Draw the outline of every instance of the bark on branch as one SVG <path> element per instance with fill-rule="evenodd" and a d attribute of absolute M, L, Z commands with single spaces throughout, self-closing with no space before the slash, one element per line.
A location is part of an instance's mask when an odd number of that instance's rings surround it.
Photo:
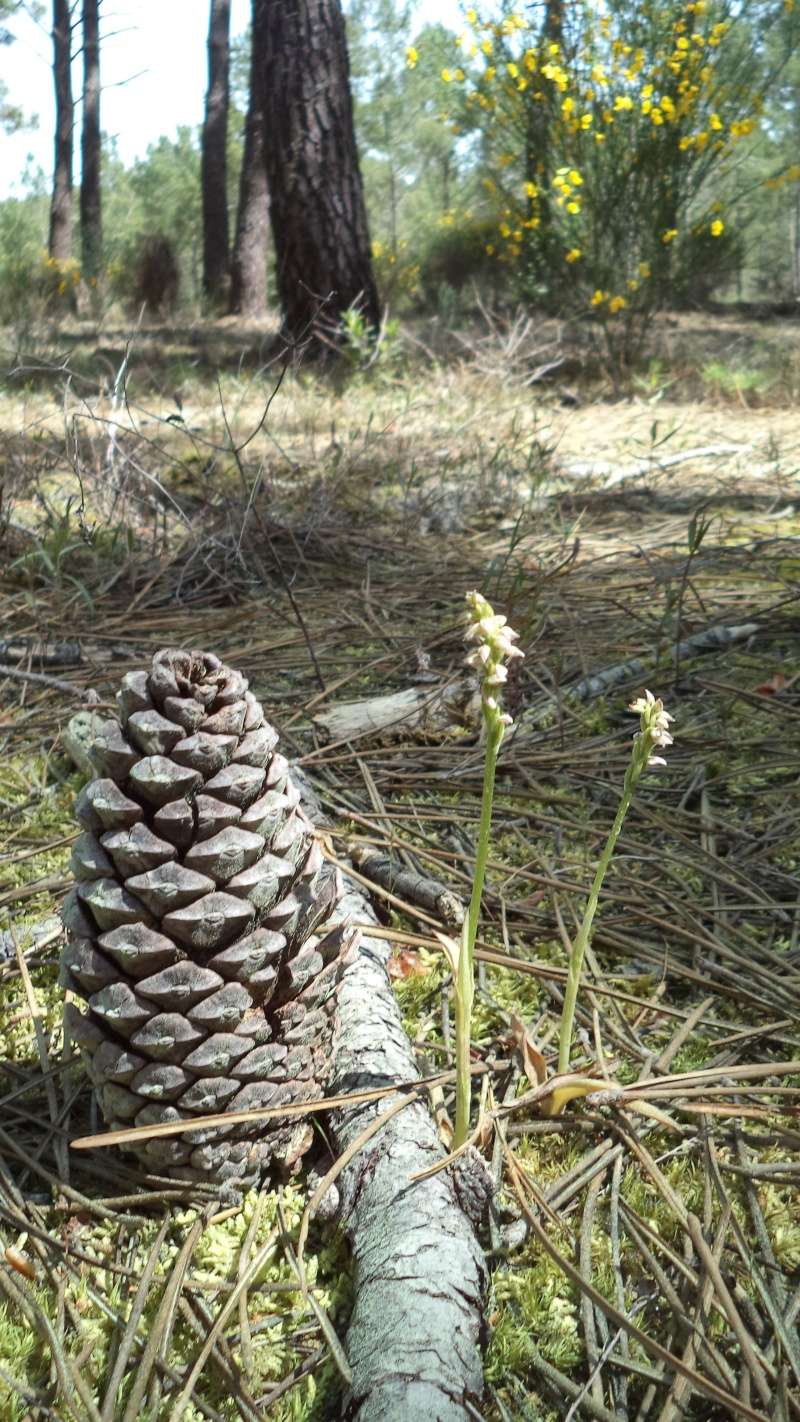
<path fill-rule="evenodd" d="M 339 1180 L 343 1222 L 353 1254 L 355 1302 L 345 1345 L 354 1380 L 343 1414 L 351 1422 L 460 1422 L 476 1416 L 483 1390 L 481 1351 L 486 1267 L 474 1226 L 459 1204 L 450 1170 L 411 1184 L 408 1177 L 444 1158 L 444 1150 L 426 1105 L 416 1100 L 392 1118 L 344 1170 Z M 339 994 L 340 1030 L 331 1094 L 415 1079 L 418 1072 L 386 971 L 389 948 L 385 942 L 365 935 L 355 962 L 347 970 Z M 389 1102 L 333 1114 L 332 1127 L 336 1149 L 342 1153 Z M 351 883 L 340 910 L 361 922 L 375 919 L 367 898 Z"/>

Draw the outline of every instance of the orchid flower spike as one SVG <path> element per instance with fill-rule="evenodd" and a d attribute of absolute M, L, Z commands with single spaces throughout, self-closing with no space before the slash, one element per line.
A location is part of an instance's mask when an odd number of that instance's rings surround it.
<path fill-rule="evenodd" d="M 643 738 L 647 744 L 648 756 L 647 763 L 648 769 L 666 765 L 665 759 L 661 756 L 649 754 L 654 748 L 666 748 L 673 744 L 673 738 L 668 729 L 674 718 L 665 709 L 662 701 L 647 690 L 643 694 L 631 703 L 629 709 L 640 715 L 640 729 L 635 738 Z"/>
<path fill-rule="evenodd" d="M 466 664 L 476 669 L 480 681 L 482 704 L 485 717 L 504 729 L 512 724 L 512 718 L 500 709 L 497 694 L 507 680 L 508 675 L 507 662 L 524 655 L 516 645 L 518 634 L 509 626 L 505 617 L 496 613 L 483 595 L 476 591 L 466 593 L 468 623 L 464 641 L 478 644 L 466 656 Z"/>

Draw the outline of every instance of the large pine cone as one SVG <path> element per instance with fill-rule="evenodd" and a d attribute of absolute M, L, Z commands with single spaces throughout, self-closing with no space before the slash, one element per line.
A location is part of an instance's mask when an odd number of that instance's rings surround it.
<path fill-rule="evenodd" d="M 103 1115 L 112 1129 L 318 1098 L 330 1069 L 336 990 L 354 934 L 342 925 L 320 938 L 315 931 L 333 914 L 339 894 L 338 875 L 324 862 L 271 727 L 243 677 L 206 653 L 165 650 L 154 656 L 151 671 L 126 674 L 118 696 L 121 720 L 104 724 L 91 752 L 101 777 L 86 785 L 74 808 L 84 831 L 75 843 L 72 861 L 76 884 L 62 907 L 68 942 L 62 955 L 63 984 L 88 1002 L 88 1015 L 72 1010 L 68 1029 L 85 1051 Z M 250 1184 L 269 1166 L 291 1167 L 311 1142 L 309 1120 L 271 1118 L 254 1124 L 191 1128 L 181 1135 L 153 1139 L 136 1150 L 151 1171 L 184 1179 Z"/>

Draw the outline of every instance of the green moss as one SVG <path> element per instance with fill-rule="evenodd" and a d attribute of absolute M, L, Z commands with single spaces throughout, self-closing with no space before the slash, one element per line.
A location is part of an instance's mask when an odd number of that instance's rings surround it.
<path fill-rule="evenodd" d="M 492 1294 L 497 1318 L 486 1359 L 487 1378 L 490 1382 L 503 1383 L 510 1371 L 524 1377 L 533 1366 L 532 1342 L 544 1357 L 561 1369 L 574 1367 L 582 1357 L 583 1349 L 579 1331 L 577 1297 L 574 1289 L 550 1258 L 541 1254 L 536 1258 L 534 1246 L 514 1261 L 513 1270 L 505 1266 L 493 1275 Z"/>
<path fill-rule="evenodd" d="M 120 1229 L 113 1220 L 82 1222 L 76 1240 L 82 1252 L 98 1260 L 95 1265 L 83 1263 L 78 1278 L 55 1267 L 55 1276 L 62 1278 L 65 1298 L 80 1319 L 79 1331 L 67 1329 L 66 1353 L 82 1360 L 82 1373 L 97 1397 L 106 1385 L 120 1331 L 109 1310 L 124 1322 L 161 1222 L 152 1218 L 135 1229 Z M 266 1193 L 250 1256 L 274 1237 L 274 1247 L 248 1292 L 248 1316 L 252 1332 L 253 1369 L 247 1383 L 256 1396 L 281 1380 L 304 1356 L 296 1334 L 314 1323 L 314 1315 L 305 1304 L 278 1237 L 278 1195 Z M 189 1268 L 189 1288 L 193 1280 L 206 1309 L 216 1315 L 238 1273 L 241 1252 L 259 1196 L 252 1191 L 234 1216 L 209 1225 L 200 1238 Z M 47 1382 L 49 1357 L 39 1338 L 4 1305 L 0 1310 L 0 1367 L 31 1389 Z M 306 1277 L 318 1303 L 334 1317 L 348 1305 L 347 1261 L 342 1238 L 335 1234 L 316 1254 L 312 1247 L 306 1255 Z M 137 1335 L 142 1349 L 160 1306 L 164 1285 L 187 1232 L 197 1217 L 194 1209 L 173 1212 L 170 1229 L 160 1251 L 153 1280 Z M 309 1377 L 281 1401 L 270 1415 L 289 1422 L 306 1422 L 319 1396 L 319 1384 Z M 178 1370 L 191 1365 L 202 1343 L 194 1331 L 178 1314 L 169 1360 Z M 239 1413 L 212 1369 L 204 1369 L 197 1392 L 232 1420 Z M 305 1200 L 299 1186 L 286 1186 L 280 1198 L 287 1230 L 296 1235 Z M 32 1296 L 54 1327 L 58 1316 L 57 1288 L 35 1286 Z M 11 1410 L 0 1415 L 21 1419 L 26 1413 L 18 1398 L 4 1397 L 0 1380 L 0 1397 Z M 123 1259 L 130 1275 L 127 1280 L 104 1267 L 104 1260 Z M 236 1314 L 228 1329 L 234 1358 L 241 1364 Z M 127 1376 L 116 1402 L 120 1408 L 133 1382 L 135 1367 Z M 170 1416 L 171 1399 L 166 1400 L 159 1416 L 165 1422 Z M 53 1228 L 59 1229 L 59 1217 L 53 1216 Z"/>

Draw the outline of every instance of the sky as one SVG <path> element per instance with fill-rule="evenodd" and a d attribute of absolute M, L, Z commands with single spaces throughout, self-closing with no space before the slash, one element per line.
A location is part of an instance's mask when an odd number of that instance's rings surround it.
<path fill-rule="evenodd" d="M 198 125 L 202 120 L 206 76 L 207 0 L 103 0 L 101 15 L 101 122 L 104 132 L 117 138 L 119 155 L 127 165 L 161 135 L 173 136 L 179 125 Z M 46 18 L 38 24 L 25 13 L 8 22 L 15 43 L 0 49 L 0 77 L 7 87 L 9 103 L 21 106 L 27 115 L 38 115 L 38 129 L 0 138 L 0 197 L 23 195 L 22 176 L 29 162 L 51 176 L 53 139 L 52 48 L 50 33 L 50 3 L 45 3 Z M 460 25 L 460 0 L 419 0 L 418 13 L 420 20 Z M 239 35 L 247 28 L 251 0 L 231 0 L 231 34 Z M 73 73 L 73 92 L 79 97 L 81 81 L 79 60 Z M 79 176 L 79 146 L 76 142 L 76 182 Z"/>

